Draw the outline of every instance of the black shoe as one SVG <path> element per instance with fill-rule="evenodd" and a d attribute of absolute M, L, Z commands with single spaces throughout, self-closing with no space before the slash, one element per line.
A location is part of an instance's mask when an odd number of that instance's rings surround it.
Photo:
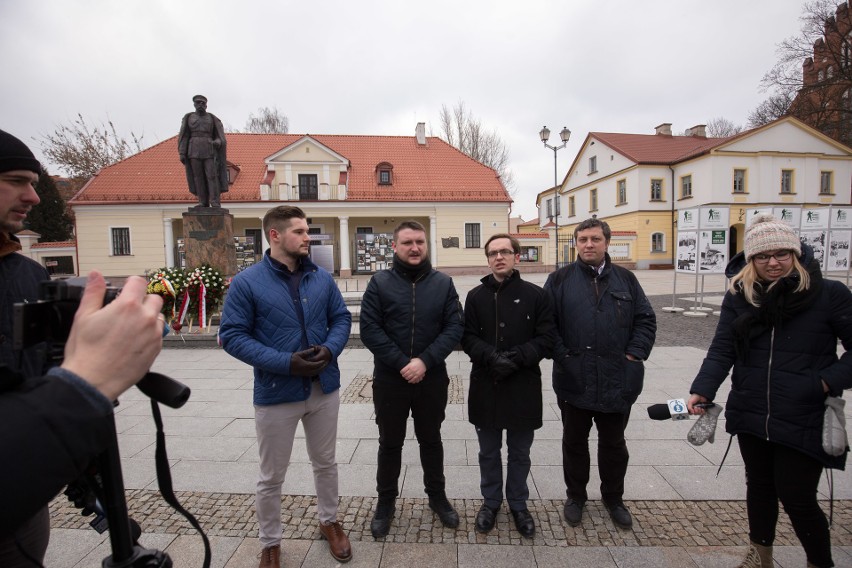
<path fill-rule="evenodd" d="M 584 508 L 585 502 L 572 499 L 568 499 L 565 504 L 564 509 L 564 519 L 572 526 L 578 526 L 582 520 L 582 513 Z"/>
<path fill-rule="evenodd" d="M 519 510 L 518 511 L 512 510 L 511 513 L 518 531 L 524 538 L 533 538 L 535 531 L 535 524 L 533 518 L 527 509 Z"/>
<path fill-rule="evenodd" d="M 498 509 L 493 509 L 484 504 L 483 504 L 476 516 L 475 523 L 475 531 L 481 533 L 487 533 L 492 530 L 496 522 L 496 516 Z"/>
<path fill-rule="evenodd" d="M 428 504 L 430 509 L 434 511 L 438 516 L 442 524 L 446 527 L 453 528 L 457 528 L 459 524 L 459 516 L 445 496 L 441 496 L 439 497 L 429 497 Z"/>
<path fill-rule="evenodd" d="M 622 503 L 611 506 L 607 505 L 610 516 L 615 525 L 626 530 L 632 528 L 633 523 L 631 514 Z"/>
<path fill-rule="evenodd" d="M 377 506 L 375 514 L 370 525 L 370 529 L 373 537 L 377 539 L 385 537 L 389 533 L 390 525 L 395 513 L 395 501 L 388 502 L 379 502 Z"/>

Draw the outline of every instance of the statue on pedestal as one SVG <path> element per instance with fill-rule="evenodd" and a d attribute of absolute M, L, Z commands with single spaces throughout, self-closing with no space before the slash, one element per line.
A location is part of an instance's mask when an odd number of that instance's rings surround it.
<path fill-rule="evenodd" d="M 191 194 L 198 196 L 199 207 L 220 207 L 220 194 L 228 191 L 228 175 L 226 157 L 226 140 L 222 122 L 214 115 L 207 112 L 207 98 L 202 95 L 195 95 L 192 100 L 196 111 L 186 114 L 183 118 L 178 138 L 178 148 L 181 162 L 185 165 L 187 180 Z"/>

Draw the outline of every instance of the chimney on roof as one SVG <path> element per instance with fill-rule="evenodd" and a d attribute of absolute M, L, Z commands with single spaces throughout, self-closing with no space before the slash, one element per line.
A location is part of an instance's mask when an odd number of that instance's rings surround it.
<path fill-rule="evenodd" d="M 425 124 L 424 122 L 418 122 L 416 126 L 415 133 L 418 145 L 426 145 Z"/>
<path fill-rule="evenodd" d="M 672 134 L 671 127 L 671 123 L 663 123 L 655 127 L 655 135 L 664 135 L 671 136 Z"/>
<path fill-rule="evenodd" d="M 686 136 L 699 137 L 706 138 L 706 125 L 700 124 L 702 125 L 697 125 L 690 128 L 686 130 L 685 134 Z"/>

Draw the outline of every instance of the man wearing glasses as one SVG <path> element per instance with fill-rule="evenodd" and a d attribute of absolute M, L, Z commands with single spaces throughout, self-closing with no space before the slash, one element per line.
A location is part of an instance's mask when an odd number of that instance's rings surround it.
<path fill-rule="evenodd" d="M 495 234 L 485 243 L 485 251 L 491 274 L 482 278 L 482 284 L 470 291 L 465 302 L 465 331 L 461 344 L 473 363 L 468 401 L 470 422 L 474 424 L 479 442 L 480 486 L 484 501 L 476 517 L 475 531 L 486 534 L 493 528 L 503 499 L 502 456 L 502 437 L 505 429 L 508 454 L 505 496 L 517 530 L 524 538 L 533 538 L 535 531 L 535 522 L 526 505 L 529 494 L 527 479 L 530 469 L 530 452 L 535 430 L 542 426 L 542 388 L 539 361 L 550 354 L 553 338 L 554 321 L 549 296 L 540 287 L 522 280 L 515 266 L 520 259 L 520 243 L 508 234 Z"/>

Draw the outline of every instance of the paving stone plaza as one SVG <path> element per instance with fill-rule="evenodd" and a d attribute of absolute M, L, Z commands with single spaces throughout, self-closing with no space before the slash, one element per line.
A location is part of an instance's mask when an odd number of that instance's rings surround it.
<path fill-rule="evenodd" d="M 448 496 L 461 516 L 458 529 L 445 529 L 426 504 L 416 440 L 409 420 L 401 480 L 401 496 L 388 538 L 377 541 L 370 535 L 369 524 L 375 504 L 377 434 L 371 397 L 372 355 L 364 348 L 348 347 L 340 358 L 342 386 L 337 451 L 340 475 L 340 519 L 352 542 L 352 567 L 546 567 L 731 567 L 741 560 L 747 540 L 744 470 L 735 443 L 717 477 L 717 471 L 728 442 L 721 419 L 715 443 L 694 447 L 685 440 L 692 422 L 650 421 L 645 410 L 651 404 L 685 396 L 704 355 L 717 317 L 696 320 L 658 310 L 658 342 L 646 364 L 645 388 L 633 410 L 627 432 L 630 460 L 624 498 L 635 519 L 633 530 L 616 529 L 601 503 L 592 429 L 590 498 L 581 526 L 571 527 L 561 517 L 565 494 L 561 465 L 561 422 L 550 383 L 551 361 L 543 361 L 545 417 L 533 443 L 529 509 L 536 521 L 536 538 L 527 541 L 519 536 L 504 503 L 493 531 L 485 536 L 474 532 L 474 518 L 481 504 L 476 433 L 467 419 L 466 398 L 471 363 L 462 351 L 453 352 L 447 362 L 453 380 L 443 433 Z M 175 491 L 183 505 L 197 516 L 212 542 L 214 567 L 257 567 L 258 544 L 254 500 L 258 461 L 253 417 L 251 368 L 216 348 L 173 348 L 171 339 L 152 369 L 185 383 L 193 392 L 183 409 L 162 409 Z M 154 468 L 155 428 L 147 399 L 137 389 L 130 389 L 115 412 L 130 515 L 142 526 L 141 545 L 166 551 L 178 567 L 202 566 L 202 538 L 159 495 Z M 300 427 L 284 488 L 282 566 L 336 566 L 317 525 L 312 472 Z M 46 562 L 47 567 L 96 567 L 110 553 L 108 534 L 99 535 L 62 495 L 51 504 L 52 535 Z M 834 520 L 832 538 L 836 566 L 852 567 L 852 474 L 834 471 Z M 776 565 L 783 568 L 804 567 L 804 554 L 783 512 L 776 541 Z M 636 271 L 655 308 L 671 305 L 674 277 L 672 271 Z M 712 308 L 721 304 L 724 277 L 706 277 L 704 303 Z M 683 297 L 694 290 L 694 278 L 677 275 L 677 305 L 687 307 L 693 303 Z M 456 277 L 461 299 L 479 280 L 475 277 Z M 824 476 L 819 489 L 827 512 L 829 487 Z M 525 277 L 542 285 L 545 274 Z M 726 384 L 718 397 L 723 406 L 728 391 Z M 367 285 L 352 279 L 345 286 Z"/>

